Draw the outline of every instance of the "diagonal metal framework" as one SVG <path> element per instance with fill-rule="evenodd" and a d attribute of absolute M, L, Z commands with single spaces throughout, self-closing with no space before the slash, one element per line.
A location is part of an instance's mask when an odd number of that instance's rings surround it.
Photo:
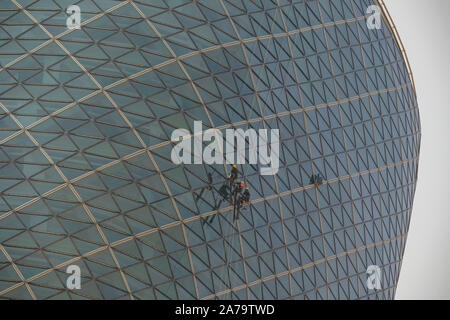
<path fill-rule="evenodd" d="M 232 124 L 224 125 L 215 128 L 222 130 L 230 128 L 234 125 L 241 125 L 260 121 L 263 119 L 271 119 L 282 116 L 293 115 L 297 113 L 302 113 L 320 108 L 324 108 L 342 103 L 356 100 L 362 97 L 366 97 L 382 93 L 391 92 L 401 88 L 407 87 L 410 85 L 402 85 L 397 87 L 368 93 L 322 105 L 318 105 L 294 110 L 252 119 L 246 120 Z M 88 177 L 93 174 L 101 171 L 118 164 L 119 162 L 128 160 L 143 154 L 154 149 L 160 148 L 171 144 L 170 140 L 138 151 L 132 154 L 127 155 L 121 159 L 110 162 L 94 170 L 86 172 L 82 175 L 71 180 L 70 183 L 74 183 Z M 6 218 L 11 214 L 19 211 L 39 200 L 44 198 L 60 190 L 68 185 L 68 182 L 45 193 L 38 197 L 34 198 L 28 202 L 24 203 L 23 205 L 12 210 L 0 216 L 0 220 Z M 194 133 L 190 136 L 193 137 Z"/>
<path fill-rule="evenodd" d="M 176 62 L 178 60 L 182 60 L 200 54 L 237 45 L 240 41 L 233 41 L 231 42 L 210 47 L 177 57 L 177 59 L 173 58 L 132 75 L 124 78 L 104 87 L 104 90 L 109 90 L 126 82 L 133 79 Z M 246 43 L 268 39 L 288 36 L 333 25 L 338 25 L 350 22 L 366 19 L 366 15 L 362 17 L 327 23 L 309 27 L 302 28 L 285 33 L 280 33 L 263 36 L 254 37 L 242 40 L 242 42 Z M 101 93 L 102 91 L 98 90 L 75 101 L 63 107 L 33 123 L 27 126 L 27 130 L 34 127 L 53 116 L 55 116 L 69 109 L 79 103 L 89 99 Z M 10 67 L 17 62 L 46 46 L 42 45 L 35 48 L 28 53 L 18 58 L 18 61 L 15 60 L 4 67 L 3 69 Z M 0 141 L 2 145 L 18 135 L 18 133 L 11 135 Z M 70 33 L 68 32 L 55 37 L 56 40 L 63 35 Z M 47 45 L 52 42 L 50 40 L 44 43 Z"/>
<path fill-rule="evenodd" d="M 112 69 L 92 68 L 80 53 L 82 50 L 72 52 L 67 45 L 73 48 L 73 43 L 68 42 L 67 36 L 74 32 L 68 29 L 54 37 L 44 25 L 49 22 L 41 21 L 31 12 L 37 8 L 24 8 L 18 0 L 10 0 L 24 14 L 50 38 L 17 58 L 3 65 L 0 64 L 0 73 L 21 70 L 20 64 L 55 43 L 64 53 L 67 59 L 71 59 L 93 85 L 88 94 L 88 83 L 78 87 L 80 90 L 84 90 L 87 94 L 75 97 L 76 91 L 70 88 L 78 88 L 70 86 L 66 91 L 73 100 L 61 107 L 45 110 L 47 113 L 33 119 L 31 113 L 23 112 L 24 107 L 10 109 L 8 103 L 16 99 L 0 97 L 0 106 L 5 115 L 0 115 L 2 118 L 9 117 L 17 127 L 13 134 L 0 135 L 0 148 L 13 149 L 15 145 L 21 146 L 22 136 L 26 136 L 49 163 L 48 167 L 54 168 L 61 181 L 50 183 L 54 177 L 34 180 L 44 186 L 44 183 L 55 185 L 42 191 L 33 186 L 34 197 L 27 190 L 22 197 L 21 203 L 0 212 L 0 229 L 13 234 L 18 226 L 9 225 L 12 218 L 26 225 L 19 217 L 38 216 L 43 203 L 50 212 L 57 208 L 48 204 L 49 200 L 69 204 L 71 200 L 59 198 L 69 189 L 95 228 L 103 243 L 98 243 L 94 239 L 80 238 L 83 229 L 75 234 L 67 232 L 67 237 L 78 254 L 72 256 L 66 254 L 64 262 L 56 263 L 50 259 L 55 259 L 58 249 L 50 249 L 62 240 L 51 240 L 37 250 L 30 251 L 19 259 L 8 253 L 8 248 L 14 250 L 14 255 L 22 245 L 12 244 L 29 232 L 20 232 L 11 237 L 1 238 L 0 249 L 7 261 L 0 260 L 0 282 L 5 280 L 13 285 L 5 286 L 0 284 L 0 296 L 19 297 L 12 294 L 24 285 L 33 300 L 45 297 L 42 289 L 54 290 L 48 297 L 63 298 L 72 298 L 63 287 L 63 268 L 75 263 L 84 263 L 93 280 L 86 277 L 86 284 L 93 282 L 96 289 L 90 289 L 90 293 L 77 293 L 87 298 L 121 298 L 127 295 L 130 298 L 158 298 L 158 297 L 180 298 L 185 297 L 208 299 L 226 295 L 232 298 L 258 298 L 254 290 L 260 285 L 262 297 L 283 297 L 283 290 L 291 297 L 296 296 L 299 287 L 303 288 L 303 296 L 328 299 L 338 298 L 339 295 L 357 297 L 393 298 L 399 267 L 393 271 L 390 268 L 400 264 L 409 223 L 412 195 L 406 195 L 404 190 L 415 190 L 415 175 L 417 174 L 418 150 L 418 137 L 421 136 L 415 98 L 405 98 L 405 93 L 416 95 L 411 72 L 400 41 L 383 2 L 374 1 L 383 8 L 386 25 L 373 42 L 386 45 L 380 46 L 386 57 L 395 56 L 393 60 L 379 61 L 376 67 L 392 70 L 384 77 L 393 79 L 390 87 L 380 82 L 376 71 L 374 79 L 368 70 L 372 68 L 366 63 L 366 47 L 371 46 L 372 58 L 375 56 L 373 43 L 363 42 L 363 35 L 366 31 L 362 29 L 367 17 L 361 11 L 362 15 L 355 14 L 366 4 L 365 1 L 350 1 L 350 5 L 331 1 L 328 8 L 316 1 L 293 1 L 292 3 L 281 6 L 278 0 L 270 4 L 258 4 L 251 1 L 255 8 L 249 10 L 246 17 L 251 18 L 251 25 L 242 21 L 242 13 L 237 14 L 240 5 L 223 0 L 208 3 L 200 2 L 191 4 L 198 10 L 202 8 L 205 16 L 207 11 L 214 25 L 214 15 L 222 15 L 221 28 L 225 22 L 230 26 L 230 30 L 221 30 L 224 33 L 219 35 L 219 27 L 214 26 L 210 34 L 206 30 L 202 38 L 191 30 L 189 35 L 186 33 L 185 44 L 179 43 L 181 35 L 170 36 L 170 26 L 167 23 L 149 14 L 153 10 L 163 10 L 139 1 L 123 1 L 110 8 L 101 8 L 102 12 L 82 23 L 82 28 L 92 25 L 97 21 L 112 22 L 116 18 L 115 28 L 122 30 L 118 25 L 134 21 L 129 28 L 138 26 L 141 22 L 147 24 L 155 35 L 153 45 L 158 46 L 158 40 L 164 49 L 161 49 L 161 57 L 164 55 L 162 50 L 167 50 L 164 61 L 145 67 L 139 65 L 139 61 L 128 61 L 122 68 L 117 67 L 125 54 L 119 55 L 114 61 L 118 71 L 121 72 L 120 80 L 114 77 Z M 168 98 L 174 101 L 182 96 L 183 103 L 194 105 L 186 109 L 182 106 L 180 109 L 185 123 L 193 119 L 202 119 L 197 110 L 203 110 L 211 127 L 221 129 L 244 126 L 262 125 L 265 128 L 273 126 L 272 121 L 278 121 L 279 126 L 283 117 L 291 117 L 293 119 L 300 114 L 307 146 L 309 161 L 297 160 L 300 166 L 310 166 L 309 172 L 312 174 L 326 172 L 315 163 L 318 159 L 314 154 L 317 147 L 314 138 L 318 135 L 325 135 L 330 129 L 309 128 L 312 125 L 310 114 L 320 115 L 321 110 L 331 110 L 336 107 L 338 111 L 339 128 L 342 132 L 346 173 L 333 178 L 327 178 L 320 189 L 310 185 L 289 186 L 290 190 L 282 191 L 287 187 L 280 185 L 286 183 L 278 177 L 273 177 L 273 189 L 267 194 L 267 186 L 259 179 L 260 187 L 255 186 L 254 168 L 248 168 L 249 182 L 256 190 L 261 189 L 262 193 L 256 191 L 260 195 L 252 201 L 251 216 L 261 216 L 259 204 L 263 204 L 269 210 L 271 200 L 275 200 L 279 211 L 279 222 L 274 221 L 266 225 L 272 229 L 272 223 L 280 225 L 281 240 L 286 244 L 275 253 L 275 250 L 271 253 L 271 260 L 275 267 L 283 259 L 278 256 L 283 252 L 287 262 L 287 269 L 283 271 L 275 271 L 281 267 L 277 266 L 269 276 L 263 276 L 263 268 L 269 268 L 267 264 L 267 252 L 261 252 L 261 256 L 257 254 L 259 271 L 255 271 L 255 260 L 249 255 L 249 241 L 246 235 L 252 234 L 258 237 L 263 229 L 252 225 L 254 218 L 245 216 L 236 226 L 230 228 L 237 233 L 238 249 L 234 249 L 234 242 L 226 239 L 224 234 L 219 246 L 216 240 L 209 243 L 204 237 L 205 244 L 199 246 L 197 238 L 194 238 L 194 224 L 211 215 L 217 215 L 219 218 L 217 225 L 205 226 L 202 224 L 200 229 L 203 234 L 212 237 L 216 229 L 223 231 L 229 225 L 230 207 L 206 211 L 197 204 L 190 208 L 196 214 L 186 217 L 188 208 L 179 200 L 179 189 L 188 186 L 193 194 L 197 192 L 191 184 L 194 181 L 186 182 L 186 186 L 180 180 L 196 176 L 201 181 L 206 181 L 201 172 L 194 173 L 192 168 L 186 168 L 182 179 L 179 172 L 176 177 L 169 173 L 176 169 L 167 164 L 167 159 L 164 158 L 165 150 L 171 146 L 171 141 L 158 138 L 160 142 L 156 142 L 156 136 L 150 135 L 136 122 L 139 115 L 128 110 L 131 104 L 124 103 L 124 99 L 130 100 L 138 93 L 140 100 L 156 102 L 150 97 L 145 97 L 138 87 L 145 83 L 149 91 L 158 91 L 158 83 L 167 85 Z M 386 179 L 394 179 L 391 176 L 399 175 L 400 183 L 397 186 L 402 192 L 399 211 L 387 214 L 388 219 L 381 216 L 371 219 L 373 233 L 381 233 L 381 241 L 366 239 L 365 231 L 363 245 L 357 245 L 361 236 L 361 222 L 357 222 L 356 216 L 360 214 L 356 206 L 351 203 L 351 225 L 342 229 L 346 232 L 353 229 L 351 248 L 338 253 L 336 247 L 329 254 L 327 248 L 330 248 L 327 235 L 334 235 L 335 242 L 345 241 L 345 236 L 341 240 L 337 233 L 341 231 L 340 227 L 331 232 L 326 231 L 329 214 L 337 206 L 323 205 L 323 192 L 333 192 L 334 183 L 344 183 L 347 180 L 351 199 L 365 201 L 366 198 L 356 194 L 362 191 L 354 184 L 354 178 L 362 179 L 359 184 L 366 182 L 363 177 L 371 179 L 375 173 L 378 186 L 373 188 L 381 188 Z M 81 105 L 91 106 L 90 108 L 102 108 L 107 110 L 111 120 L 116 121 L 112 127 L 119 133 L 121 128 L 130 128 L 137 141 L 133 141 L 128 137 L 119 144 L 116 137 L 120 135 L 104 136 L 102 140 L 111 145 L 115 143 L 115 153 L 95 167 L 85 169 L 83 173 L 74 176 L 71 170 L 76 170 L 76 167 L 62 164 L 70 158 L 62 158 L 55 152 L 59 148 L 62 153 L 65 147 L 48 147 L 60 138 L 45 139 L 51 132 L 43 127 L 53 119 L 73 119 L 78 120 L 71 110 L 89 110 Z M 108 205 L 91 204 L 97 199 L 115 192 L 113 185 L 111 190 L 105 181 L 106 178 L 115 185 L 114 179 L 124 179 L 121 175 L 133 176 L 133 170 L 143 170 L 153 179 L 159 179 L 163 191 L 167 196 L 175 215 L 172 217 L 167 202 L 158 202 L 166 208 L 159 208 L 147 202 L 154 220 L 158 220 L 152 227 L 139 218 L 130 220 L 134 210 L 122 210 L 112 218 L 98 221 L 99 211 L 111 210 L 112 214 L 116 209 L 107 209 Z M 228 111 L 226 116 L 218 114 L 221 112 L 212 105 L 213 91 L 225 85 L 219 72 L 210 78 L 217 82 L 208 91 L 198 75 L 204 66 L 194 66 L 191 61 L 198 61 L 197 56 L 206 65 L 206 61 L 211 64 L 213 60 L 211 55 L 219 51 L 226 58 L 219 62 L 231 66 L 231 59 L 236 59 L 233 64 L 242 63 L 243 69 L 232 70 L 235 83 L 229 83 L 228 91 L 234 86 L 243 91 L 236 96 L 245 103 L 247 96 L 243 86 L 249 86 L 256 103 L 252 116 L 238 120 L 228 121 L 224 117 L 230 117 L 232 111 Z M 277 79 L 264 60 L 270 60 L 274 53 L 281 60 L 281 53 L 264 47 L 267 40 L 286 51 L 287 61 L 295 81 L 295 91 L 298 91 L 298 107 L 293 106 L 284 111 L 267 112 L 266 89 L 261 90 L 262 74 L 248 45 L 253 44 L 256 51 L 264 48 L 265 52 L 262 65 L 273 74 L 273 81 L 279 81 L 286 89 L 290 86 L 288 78 Z M 312 39 L 319 49 L 318 33 L 322 32 L 328 61 L 330 78 L 323 77 L 324 81 L 331 80 L 335 98 L 321 103 L 321 97 L 307 96 L 302 85 L 305 72 L 309 78 L 314 67 L 305 65 L 308 70 L 300 70 L 296 54 L 305 34 L 312 33 Z M 330 265 L 330 260 L 339 260 L 342 257 L 356 257 L 355 265 L 366 265 L 367 259 L 376 261 L 378 252 L 367 255 L 370 249 L 381 247 L 382 256 L 380 263 L 383 270 L 387 272 L 385 280 L 389 285 L 382 291 L 371 295 L 361 286 L 361 277 L 364 276 L 364 271 L 355 275 L 348 273 L 344 280 L 356 279 L 357 284 L 342 290 L 340 282 L 332 279 L 335 267 Z M 340 52 L 342 60 L 344 50 L 353 50 L 354 44 L 343 45 L 335 50 L 329 42 L 334 40 L 327 30 L 333 30 L 343 36 L 342 30 L 354 28 L 360 42 L 355 45 L 361 51 L 362 69 L 359 71 L 364 72 L 365 91 L 357 92 L 352 96 L 347 88 L 346 94 L 341 98 L 342 84 L 337 80 L 340 77 L 351 77 L 357 69 L 344 72 L 336 71 L 332 65 L 336 65 L 334 53 Z M 353 138 L 346 136 L 349 126 L 344 124 L 348 116 L 343 106 L 355 103 L 362 103 L 363 99 L 368 99 L 371 128 L 374 149 L 375 167 L 361 167 L 357 158 L 358 168 L 355 169 L 354 158 L 355 150 L 359 154 L 362 148 L 353 149 Z M 318 215 L 321 247 L 321 258 L 318 257 L 310 262 L 300 262 L 300 266 L 292 252 L 292 245 L 288 246 L 292 233 L 287 224 L 305 216 L 310 217 Z M 390 133 L 384 118 L 375 114 L 384 102 L 383 97 L 395 94 L 395 103 L 390 106 L 392 114 L 388 114 L 392 119 L 395 110 L 397 131 L 407 126 L 407 130 L 399 137 L 393 135 L 385 137 L 386 133 Z M 297 193 L 313 192 L 312 200 L 316 209 L 312 211 L 309 209 L 296 217 L 289 212 L 292 208 L 287 208 L 284 201 L 291 196 L 291 201 Z M 317 282 L 313 290 L 305 290 L 305 283 L 300 285 L 294 275 L 302 272 L 305 282 L 310 272 L 319 273 L 323 265 L 325 286 Z M 136 200 L 139 197 L 144 199 L 149 196 L 139 186 L 137 195 L 121 195 L 120 201 L 117 195 L 109 196 L 113 200 L 111 207 L 122 208 L 125 201 L 143 204 L 142 200 Z M 174 13 L 167 13 L 174 18 L 173 23 L 197 25 L 192 20 L 199 19 L 192 7 L 180 14 L 175 7 Z M 237 258 L 230 254 L 222 264 L 227 268 L 226 274 L 214 262 L 221 249 L 227 246 L 239 253 Z M 412 148 L 417 150 L 411 154 L 404 146 L 400 146 L 399 157 L 389 155 L 394 160 L 390 163 L 385 160 L 388 157 L 386 146 L 389 144 L 395 153 L 395 142 L 402 141 L 413 145 Z M 318 21 L 308 26 L 299 25 L 293 27 L 292 18 L 288 10 L 297 13 L 300 6 L 305 10 L 305 21 Z M 37 267 L 45 270 L 29 272 L 26 268 L 34 268 L 26 260 L 44 263 L 32 255 L 45 250 L 47 267 Z M 161 247 L 170 257 L 153 265 L 152 255 L 148 255 L 151 247 L 153 251 L 161 240 Z M 167 79 L 171 77 L 171 81 L 178 82 L 182 80 L 192 88 L 192 94 L 184 89 L 182 95 L 176 92 L 177 88 L 168 85 Z M 388 220 L 401 218 L 401 235 L 392 236 Z M 59 232 L 47 231 L 30 231 L 32 241 L 37 245 L 43 233 L 57 238 Z M 200 254 L 205 250 L 211 269 L 209 274 L 203 270 Z M 101 271 L 101 280 L 94 276 L 91 269 L 100 262 L 106 269 Z M 0 190 L 8 199 L 17 198 L 17 194 L 8 190 L 13 190 L 15 185 Z M 265 30 L 264 21 L 257 21 L 252 12 L 264 13 L 268 23 L 268 30 Z M 160 135 L 170 136 L 168 130 L 175 127 L 164 122 L 164 127 L 160 123 Z M 19 278 L 19 281 L 11 281 L 10 276 L 4 277 L 10 265 Z M 94 154 L 80 150 L 85 163 L 92 163 Z M 106 271 L 108 260 L 99 256 L 106 250 L 111 258 L 112 271 Z M 106 120 L 91 119 L 98 131 L 108 123 Z M 148 186 L 146 190 L 150 190 L 151 197 L 161 197 L 156 185 Z M 391 254 L 391 242 L 398 246 L 398 240 L 402 241 L 401 247 L 398 247 L 394 257 L 386 259 Z M 410 112 L 415 124 L 403 122 L 400 116 Z M 70 136 L 68 142 L 75 144 L 75 138 L 90 139 L 89 134 Z M 100 100 L 104 97 L 110 106 L 93 104 L 94 98 Z M 219 173 L 220 179 L 227 175 L 226 165 L 222 169 L 212 169 Z M 95 248 L 80 250 L 81 239 Z M 387 207 L 383 196 L 376 197 L 380 208 Z M 107 192 L 91 199 L 86 191 L 98 194 L 105 187 Z M 120 227 L 116 222 L 109 224 L 123 215 L 127 220 Z M 132 252 L 124 251 L 125 246 L 132 243 L 138 249 Z M 275 245 L 276 230 L 269 238 L 273 249 L 278 249 Z M 248 38 L 244 33 L 250 34 L 250 29 L 258 25 L 259 31 Z M 22 160 L 17 160 L 17 166 L 27 166 L 26 154 Z M 115 45 L 114 49 L 126 51 L 127 44 Z M 246 84 L 239 72 L 245 70 L 249 80 Z M 390 47 L 391 44 L 399 45 L 400 57 L 396 57 L 395 48 Z M 40 101 L 39 104 L 47 104 L 49 101 L 36 96 L 34 101 Z M 193 50 L 188 48 L 188 42 L 197 43 L 199 46 Z M 22 86 L 27 95 L 33 96 L 32 87 L 25 89 L 25 85 Z M 133 223 L 133 235 L 118 229 L 131 228 Z M 233 267 L 242 265 L 242 278 Z M 138 33 L 130 33 L 126 37 L 132 43 L 131 36 L 142 37 Z M 310 240 L 312 253 L 314 255 L 313 245 L 318 246 L 313 237 Z M 46 222 L 42 222 L 31 226 L 39 230 Z M 159 102 L 168 104 L 165 108 L 174 108 L 169 100 Z M 85 182 L 104 181 L 87 187 Z M 150 236 L 157 235 L 153 240 L 145 242 L 142 240 Z M 146 265 L 147 271 L 137 271 L 136 268 Z M 265 284 L 275 280 L 273 290 Z M 212 37 L 220 38 L 220 43 L 213 44 Z M 369 90 L 374 80 L 377 82 L 375 90 Z M 209 200 L 204 200 L 203 206 L 216 197 L 212 194 Z M 397 70 L 406 68 L 406 77 Z M 366 122 L 354 123 L 354 129 L 357 125 L 365 126 Z M 285 41 L 288 43 L 283 49 L 279 41 Z M 378 135 L 382 138 L 382 142 L 374 142 Z M 126 169 L 122 173 L 116 169 L 121 166 Z M 273 15 L 276 11 L 279 18 L 277 23 Z M 144 159 L 150 160 L 150 165 L 141 162 Z M 24 242 L 22 250 L 30 250 Z M 81 223 L 76 219 L 70 218 L 73 223 Z M 313 58 L 316 54 L 306 55 L 306 58 Z M 124 124 L 120 126 L 117 121 L 120 118 Z M 70 213 L 72 208 L 62 212 L 64 214 Z M 51 285 L 49 280 L 41 281 L 52 276 Z M 96 25 L 93 30 L 103 30 Z M 324 142 L 320 142 L 322 151 L 324 149 Z M 110 78 L 106 77 L 105 72 L 110 72 Z M 373 157 L 368 150 L 366 157 Z M 251 280 L 258 273 L 259 279 Z M 136 73 L 129 70 L 142 69 Z M 58 220 L 61 228 L 63 225 L 59 217 Z M 297 44 L 293 37 L 299 37 Z M 342 200 L 342 206 L 349 203 Z M 27 270 L 27 276 L 20 269 Z M 57 217 L 60 215 L 54 213 L 49 214 Z M 227 36 L 231 41 L 223 41 Z M 241 88 L 236 85 L 241 80 Z M 137 262 L 129 264 L 129 259 Z M 114 278 L 118 272 L 120 279 Z M 161 280 L 163 277 L 174 280 Z M 99 42 L 93 42 L 100 48 Z M 334 289 L 337 283 L 340 289 Z M 305 99 L 312 99 L 312 104 Z M 154 83 L 146 82 L 148 78 Z M 298 241 L 299 248 L 303 242 Z M 244 290 L 243 296 L 238 292 Z M 389 54 L 383 50 L 391 50 Z M 384 154 L 379 148 L 384 148 Z M 33 177 L 38 177 L 39 171 Z M 287 283 L 281 283 L 287 278 Z M 260 246 L 259 240 L 255 245 Z M 186 258 L 186 265 L 182 265 Z M 372 189 L 372 180 L 369 183 Z M 149 120 L 153 115 L 148 115 Z M 330 117 L 332 111 L 328 111 Z"/>
<path fill-rule="evenodd" d="M 204 214 L 180 221 L 165 225 L 161 227 L 155 228 L 149 230 L 110 244 L 111 248 L 117 246 L 141 237 L 144 237 L 150 234 L 182 224 L 205 218 L 220 212 L 229 212 L 233 207 L 227 207 L 220 210 L 212 211 Z M 1 292 L 0 295 L 3 295 L 16 288 L 24 284 L 26 284 L 46 275 L 55 270 L 63 268 L 75 263 L 79 260 L 90 256 L 104 250 L 109 248 L 105 246 L 87 253 L 79 257 L 70 260 L 53 268 L 51 268 L 27 280 L 23 279 L 22 282 L 15 285 Z M 251 203 L 254 204 L 275 198 L 280 198 L 285 195 L 313 188 L 312 186 L 308 186 L 292 190 L 269 197 L 252 200 Z M 390 167 L 394 167 L 406 163 L 420 160 L 416 157 L 415 159 L 411 159 L 373 170 L 371 172 L 377 172 L 388 169 Z M 376 246 L 376 242 L 351 251 L 342 253 L 336 256 L 327 257 L 325 260 L 330 260 L 347 253 L 350 253 L 364 248 Z M 330 184 L 342 180 L 348 180 L 352 176 L 345 176 L 323 182 L 326 184 Z M 315 264 L 323 262 L 323 259 L 311 264 L 299 267 L 291 271 L 294 272 L 309 267 Z M 370 171 L 366 172 L 361 172 L 351 175 L 354 177 L 371 173 Z M 388 242 L 402 237 L 406 237 L 407 234 L 384 241 L 383 242 Z M 233 290 L 229 289 L 217 295 L 225 294 Z M 270 279 L 276 277 L 276 274 L 267 278 Z"/>

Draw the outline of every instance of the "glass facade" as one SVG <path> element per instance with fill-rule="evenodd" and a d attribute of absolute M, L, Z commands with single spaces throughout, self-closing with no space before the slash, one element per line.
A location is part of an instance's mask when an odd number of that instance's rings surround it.
<path fill-rule="evenodd" d="M 368 6 L 382 4 L 369 0 L 137 0 L 131 1 L 91 0 L 13 0 L 0 2 L 0 299 L 393 299 L 408 231 L 417 176 L 420 141 L 420 124 L 415 92 L 407 63 L 384 10 L 380 29 L 368 29 Z M 174 164 L 171 160 L 171 133 L 181 127 L 193 132 L 194 121 L 202 121 L 205 128 L 232 129 L 280 129 L 280 168 L 276 176 L 261 176 L 257 165 L 239 165 L 239 169 L 252 193 L 251 203 L 233 222 L 233 209 L 218 193 L 230 171 L 230 165 Z M 68 267 L 74 265 L 81 269 L 81 290 L 67 289 Z M 81 10 L 79 29 L 68 29 L 66 7 L 76 4 Z M 380 287 L 373 289 L 367 284 L 369 266 L 380 267 Z"/>

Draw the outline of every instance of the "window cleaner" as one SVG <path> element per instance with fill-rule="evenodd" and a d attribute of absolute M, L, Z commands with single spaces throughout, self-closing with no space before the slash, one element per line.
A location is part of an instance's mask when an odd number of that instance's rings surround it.
<path fill-rule="evenodd" d="M 241 202 L 241 206 L 243 206 L 249 203 L 250 199 L 250 194 L 249 189 L 250 188 L 246 187 L 244 192 L 241 198 L 242 199 Z"/>
<path fill-rule="evenodd" d="M 236 179 L 238 175 L 238 173 L 239 173 L 236 165 L 232 165 L 231 174 L 230 172 L 229 181 L 228 179 L 230 188 L 231 188 L 232 185 L 233 187 L 234 182 Z"/>

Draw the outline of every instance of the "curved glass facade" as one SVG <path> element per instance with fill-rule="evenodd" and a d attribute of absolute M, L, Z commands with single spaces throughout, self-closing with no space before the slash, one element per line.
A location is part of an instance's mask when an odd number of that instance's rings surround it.
<path fill-rule="evenodd" d="M 394 297 L 410 219 L 416 180 L 420 139 L 420 123 L 414 89 L 403 55 L 383 13 L 380 30 L 367 28 L 368 6 L 380 4 L 371 0 L 183 0 L 83 1 L 15 0 L 0 3 L 0 297 L 4 299 L 308 299 L 390 299 Z M 233 208 L 218 192 L 226 181 L 231 165 L 174 164 L 171 158 L 173 130 L 183 128 L 194 133 L 194 121 L 202 121 L 204 129 L 279 129 L 280 141 L 278 174 L 271 176 L 260 175 L 259 165 L 242 164 L 238 167 L 252 193 L 251 202 L 233 222 Z M 81 9 L 79 29 L 69 29 L 65 6 L 75 4 Z M 81 273 L 81 289 L 68 290 L 68 266 L 79 266 Z M 372 288 L 367 281 L 370 265 L 379 268 L 380 283 Z"/>

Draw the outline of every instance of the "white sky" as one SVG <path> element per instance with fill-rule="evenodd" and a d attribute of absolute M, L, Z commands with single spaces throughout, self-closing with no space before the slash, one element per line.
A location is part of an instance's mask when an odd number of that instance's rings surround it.
<path fill-rule="evenodd" d="M 450 176 L 450 144 L 448 140 L 450 127 L 450 105 L 448 97 L 450 92 L 450 0 L 384 0 L 387 6 L 401 37 L 410 61 L 415 80 L 422 123 L 422 143 L 419 168 L 419 178 L 411 224 L 396 297 L 398 299 L 450 299 L 450 278 L 448 266 L 450 265 L 450 190 L 449 186 Z"/>

